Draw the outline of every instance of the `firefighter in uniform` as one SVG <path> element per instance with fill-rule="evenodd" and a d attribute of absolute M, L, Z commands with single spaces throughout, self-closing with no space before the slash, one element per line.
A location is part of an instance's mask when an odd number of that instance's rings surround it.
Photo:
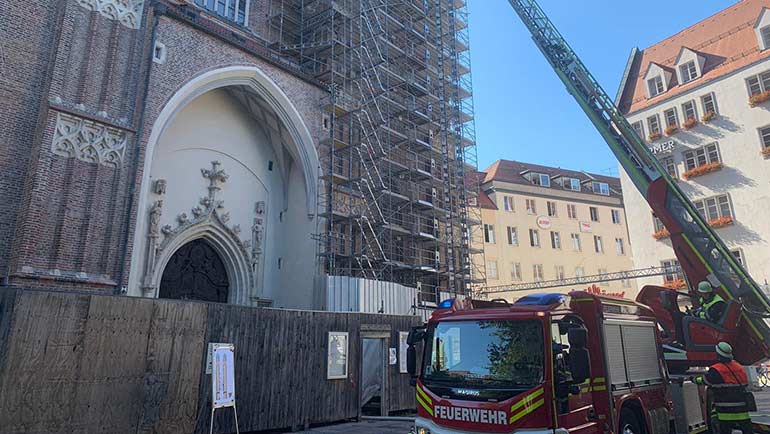
<path fill-rule="evenodd" d="M 695 383 L 708 385 L 713 394 L 714 408 L 712 414 L 712 431 L 721 434 L 731 434 L 734 428 L 741 430 L 743 434 L 753 434 L 753 428 L 749 413 L 749 404 L 747 398 L 748 377 L 744 367 L 734 360 L 732 346 L 725 342 L 721 342 L 716 345 L 716 350 L 718 362 L 710 367 L 705 376 L 701 376 L 694 379 Z"/>
<path fill-rule="evenodd" d="M 707 281 L 701 281 L 698 286 L 698 292 L 701 296 L 699 300 L 700 307 L 693 312 L 693 316 L 716 323 L 720 320 L 726 308 L 726 304 L 724 300 L 720 295 L 715 293 L 711 284 Z"/>

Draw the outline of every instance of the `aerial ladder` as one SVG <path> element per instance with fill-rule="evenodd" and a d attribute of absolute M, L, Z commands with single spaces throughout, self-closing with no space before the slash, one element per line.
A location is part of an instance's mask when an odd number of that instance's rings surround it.
<path fill-rule="evenodd" d="M 680 314 L 678 303 L 679 292 L 666 288 L 646 285 L 636 300 L 653 309 L 661 325 L 667 332 L 667 365 L 675 370 L 711 364 L 716 358 L 713 348 L 720 340 L 733 344 L 736 359 L 746 366 L 770 358 L 770 328 L 766 320 L 770 315 L 770 301 L 761 288 L 750 276 L 650 151 L 644 141 L 635 131 L 543 11 L 535 0 L 509 0 L 510 4 L 528 29 L 534 41 L 553 69 L 609 146 L 631 180 L 669 232 L 674 250 L 689 284 L 689 294 L 697 304 L 697 293 L 692 289 L 701 281 L 707 280 L 727 302 L 726 314 L 715 323 Z M 681 336 L 677 336 L 677 321 L 681 321 Z"/>

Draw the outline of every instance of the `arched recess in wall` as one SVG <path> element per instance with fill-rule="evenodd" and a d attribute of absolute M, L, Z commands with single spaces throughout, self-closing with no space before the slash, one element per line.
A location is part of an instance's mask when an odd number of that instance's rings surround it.
<path fill-rule="evenodd" d="M 318 158 L 313 140 L 299 113 L 284 92 L 258 68 L 250 66 L 236 66 L 206 72 L 189 81 L 170 98 L 153 125 L 147 146 L 139 201 L 129 281 L 129 293 L 133 295 L 156 296 L 165 264 L 177 248 L 199 235 L 213 237 L 209 240 L 225 262 L 232 286 L 243 288 L 259 288 L 261 277 L 253 271 L 261 266 L 255 256 L 264 252 L 254 242 L 255 237 L 262 241 L 263 229 L 254 227 L 263 224 L 279 212 L 288 209 L 289 183 L 294 191 L 303 191 L 302 203 L 291 203 L 295 217 L 300 210 L 304 215 L 308 226 L 313 224 L 317 196 Z M 160 150 L 159 143 L 180 114 L 199 100 L 214 94 L 232 99 L 257 120 L 254 125 L 260 124 L 267 142 L 272 144 L 274 151 L 270 156 L 270 171 L 275 167 L 286 187 L 282 191 L 282 201 L 277 197 L 248 204 L 254 213 L 254 225 L 242 219 L 235 224 L 230 219 L 229 207 L 236 205 L 232 197 L 223 205 L 215 193 L 222 188 L 230 188 L 234 181 L 226 178 L 236 171 L 253 173 L 256 189 L 264 189 L 268 197 L 272 191 L 247 164 L 242 164 L 226 150 L 219 149 L 220 155 L 207 160 L 208 169 L 198 162 L 196 167 L 188 167 L 193 171 L 200 171 L 209 184 L 209 203 L 199 205 L 193 204 L 192 215 L 177 215 L 177 211 L 163 207 L 165 184 L 159 186 L 159 179 L 153 179 L 153 164 Z M 261 296 L 258 291 L 231 291 L 230 301 L 239 304 L 252 304 L 253 300 Z M 205 173 L 221 171 L 224 176 L 216 180 Z M 253 199 L 244 198 L 245 203 Z"/>

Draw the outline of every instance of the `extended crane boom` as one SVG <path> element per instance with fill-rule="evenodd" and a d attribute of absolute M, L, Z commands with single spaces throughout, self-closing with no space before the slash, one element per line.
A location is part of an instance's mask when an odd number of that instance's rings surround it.
<path fill-rule="evenodd" d="M 770 311 L 770 301 L 757 284 L 731 254 L 729 250 L 649 150 L 645 142 L 638 135 L 543 11 L 535 0 L 509 0 L 510 4 L 529 30 L 534 41 L 561 80 L 603 137 L 636 187 L 671 234 L 671 240 L 677 257 L 691 285 L 706 279 L 728 300 L 734 304 L 735 315 L 718 329 L 711 330 L 707 337 L 700 336 L 700 340 L 686 336 L 680 336 L 680 342 L 686 345 L 688 365 L 708 364 L 713 357 L 712 351 L 714 340 L 729 340 L 734 344 L 736 356 L 743 364 L 752 364 L 770 357 L 770 328 L 764 319 Z M 665 288 L 642 290 L 640 297 L 648 297 L 639 301 L 650 303 L 650 293 L 665 298 Z M 664 316 L 672 314 L 672 305 L 664 301 L 656 306 L 656 312 Z M 672 323 L 678 319 L 670 316 L 663 323 Z"/>

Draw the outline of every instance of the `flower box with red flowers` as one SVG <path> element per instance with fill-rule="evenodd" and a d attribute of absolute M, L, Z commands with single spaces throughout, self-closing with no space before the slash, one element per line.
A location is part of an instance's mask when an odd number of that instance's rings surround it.
<path fill-rule="evenodd" d="M 770 91 L 766 91 L 756 94 L 752 95 L 749 99 L 749 103 L 750 107 L 755 107 L 761 104 L 770 100 Z"/>
<path fill-rule="evenodd" d="M 688 180 L 721 170 L 723 168 L 723 164 L 719 162 L 715 162 L 696 167 L 685 172 L 682 175 L 685 180 Z"/>
<path fill-rule="evenodd" d="M 665 131 L 664 131 L 667 136 L 675 135 L 678 130 L 679 129 L 677 125 L 671 125 L 667 127 L 666 127 Z"/>
<path fill-rule="evenodd" d="M 766 158 L 770 158 L 770 147 L 767 147 L 763 148 L 762 152 L 761 152 L 764 157 Z"/>
<path fill-rule="evenodd" d="M 716 113 L 712 110 L 710 110 L 703 115 L 701 119 L 704 123 L 710 122 L 712 120 L 716 118 Z"/>
<path fill-rule="evenodd" d="M 721 228 L 733 225 L 734 221 L 733 217 L 729 216 L 725 216 L 725 217 L 716 218 L 709 221 L 709 225 L 713 228 Z"/>
<path fill-rule="evenodd" d="M 653 132 L 648 135 L 648 140 L 650 141 L 654 141 L 660 139 L 662 136 L 660 132 Z"/>
<path fill-rule="evenodd" d="M 683 127 L 687 130 L 689 130 L 697 126 L 698 122 L 697 118 L 693 116 L 689 118 L 683 123 Z"/>
<path fill-rule="evenodd" d="M 670 237 L 670 232 L 666 229 L 665 228 L 658 231 L 657 231 L 652 235 L 654 239 L 658 240 L 665 239 Z"/>
<path fill-rule="evenodd" d="M 669 281 L 665 283 L 664 282 L 664 287 L 670 289 L 679 290 L 677 289 L 682 289 L 686 287 L 686 283 L 685 281 L 681 279 L 676 279 L 678 280 Z"/>

